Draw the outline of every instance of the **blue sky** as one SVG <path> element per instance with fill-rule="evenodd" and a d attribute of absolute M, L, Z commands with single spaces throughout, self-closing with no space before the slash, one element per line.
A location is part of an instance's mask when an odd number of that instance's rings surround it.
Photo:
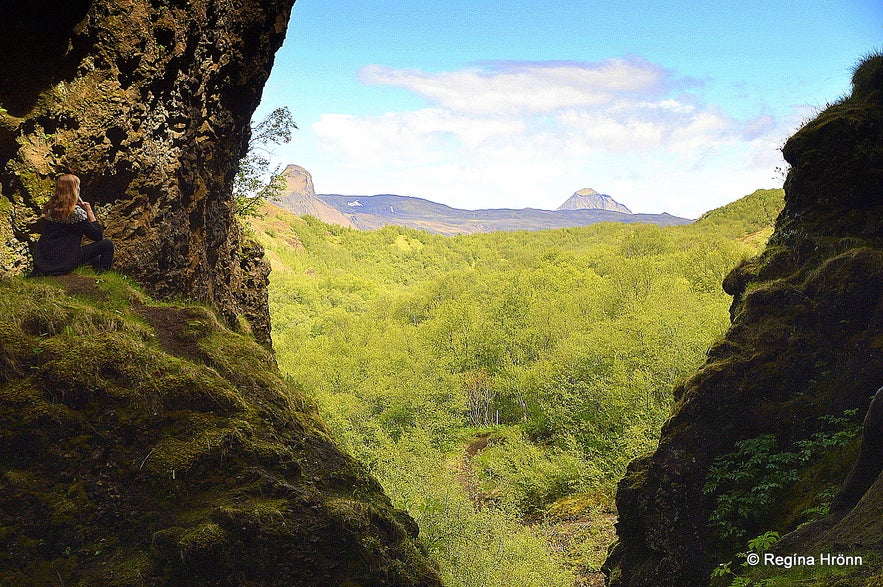
<path fill-rule="evenodd" d="M 610 195 L 637 212 L 666 212 L 691 218 L 759 188 L 781 186 L 776 169 L 784 164 L 778 149 L 797 126 L 827 104 L 848 92 L 852 68 L 862 54 L 883 49 L 883 3 L 873 0 L 633 2 L 406 0 L 370 4 L 351 0 L 298 0 L 255 119 L 280 106 L 288 106 L 300 128 L 291 143 L 276 148 L 278 163 L 302 165 L 312 173 L 317 192 L 362 195 L 386 193 L 421 197 L 461 208 L 556 208 L 575 191 L 588 186 Z"/>

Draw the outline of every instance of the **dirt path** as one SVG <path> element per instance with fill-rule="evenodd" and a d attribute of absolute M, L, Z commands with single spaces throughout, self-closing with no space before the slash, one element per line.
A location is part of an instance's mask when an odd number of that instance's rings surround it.
<path fill-rule="evenodd" d="M 198 317 L 186 309 L 167 307 L 138 305 L 135 309 L 139 316 L 149 323 L 156 333 L 159 344 L 162 349 L 171 355 L 186 358 L 192 361 L 203 361 L 204 356 L 192 336 L 186 333 L 187 322 Z"/>
<path fill-rule="evenodd" d="M 137 300 L 132 300 L 131 308 L 154 329 L 160 347 L 169 354 L 195 361 L 204 362 L 204 355 L 197 345 L 193 336 L 187 332 L 188 324 L 192 320 L 205 318 L 204 313 L 197 309 L 147 305 Z M 99 301 L 106 300 L 109 295 L 98 287 L 100 277 L 75 274 L 69 274 L 52 278 L 69 294 L 88 296 Z"/>
<path fill-rule="evenodd" d="M 470 443 L 466 447 L 462 458 L 457 465 L 457 470 L 456 479 L 458 483 L 463 489 L 476 509 L 480 509 L 486 506 L 490 498 L 480 488 L 476 482 L 474 472 L 471 461 L 474 456 L 486 448 L 489 442 L 490 433 L 484 433 L 479 435 Z"/>
<path fill-rule="evenodd" d="M 544 526 L 537 528 L 547 539 L 551 548 L 562 556 L 568 563 L 577 576 L 572 587 L 604 587 L 605 576 L 598 570 L 591 570 L 599 567 L 606 556 L 607 547 L 616 539 L 614 526 L 617 516 L 611 505 L 593 505 L 589 507 L 569 507 L 567 513 L 560 512 L 550 515 Z M 473 438 L 464 448 L 463 456 L 457 466 L 457 481 L 469 497 L 476 509 L 480 509 L 490 504 L 492 500 L 490 496 L 480 488 L 476 481 L 472 461 L 475 456 L 486 449 L 491 439 L 489 433 L 482 433 Z"/>

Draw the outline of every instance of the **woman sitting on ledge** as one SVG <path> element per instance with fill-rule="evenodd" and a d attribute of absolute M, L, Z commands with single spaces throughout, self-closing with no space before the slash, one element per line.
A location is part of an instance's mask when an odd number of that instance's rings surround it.
<path fill-rule="evenodd" d="M 103 238 L 104 227 L 98 223 L 89 203 L 80 199 L 80 180 L 76 175 L 66 174 L 57 179 L 55 192 L 43 209 L 43 227 L 34 252 L 34 267 L 33 276 L 51 276 L 64 275 L 85 264 L 89 264 L 98 272 L 110 269 L 113 261 L 114 245 L 110 240 Z M 81 247 L 83 235 L 95 242 Z"/>

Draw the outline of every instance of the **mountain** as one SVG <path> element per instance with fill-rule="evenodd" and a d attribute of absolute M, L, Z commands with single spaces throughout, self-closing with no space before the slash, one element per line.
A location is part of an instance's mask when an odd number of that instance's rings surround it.
<path fill-rule="evenodd" d="M 632 462 L 617 489 L 618 543 L 611 549 L 605 567 L 611 587 L 690 587 L 707 584 L 713 570 L 736 559 L 753 537 L 775 531 L 783 537 L 767 551 L 774 556 L 800 554 L 815 560 L 819 567 L 764 564 L 765 569 L 733 568 L 745 584 L 824 585 L 865 586 L 879 583 L 883 501 L 883 388 L 883 147 L 883 54 L 868 57 L 853 73 L 851 94 L 822 111 L 788 140 L 781 152 L 791 167 L 785 182 L 785 204 L 764 253 L 735 267 L 722 284 L 733 297 L 731 326 L 725 337 L 708 350 L 706 362 L 695 375 L 673 388 L 676 402 L 654 452 Z M 824 568 L 822 552 L 864 557 L 864 564 Z"/>
<path fill-rule="evenodd" d="M 584 188 L 574 193 L 570 198 L 557 208 L 558 211 L 569 210 L 580 210 L 584 209 L 597 210 L 610 210 L 628 214 L 632 214 L 631 210 L 624 205 L 614 200 L 611 196 L 599 193 L 591 188 Z"/>
<path fill-rule="evenodd" d="M 284 195 L 276 204 L 299 216 L 310 215 L 330 224 L 335 224 L 350 228 L 357 228 L 349 218 L 317 197 L 314 188 L 311 174 L 305 168 L 295 165 L 288 165 L 282 174 L 286 182 Z"/>
<path fill-rule="evenodd" d="M 317 195 L 319 199 L 333 207 L 349 218 L 358 228 L 372 230 L 389 224 L 416 228 L 447 235 L 526 230 L 530 231 L 560 228 L 585 226 L 602 222 L 649 223 L 664 226 L 690 223 L 691 220 L 666 214 L 630 214 L 612 210 L 582 209 L 554 211 L 528 208 L 522 209 L 494 209 L 462 210 L 419 198 L 394 195 L 356 196 L 329 195 Z"/>
<path fill-rule="evenodd" d="M 691 223 L 691 220 L 666 214 L 633 214 L 624 206 L 616 202 L 609 196 L 597 194 L 594 190 L 579 190 L 559 210 L 523 209 L 496 209 L 462 210 L 420 198 L 395 195 L 352 196 L 332 194 L 315 194 L 310 173 L 299 165 L 288 165 L 284 172 L 287 184 L 285 193 L 275 204 L 298 215 L 312 215 L 327 223 L 365 230 L 373 230 L 388 225 L 404 226 L 446 235 L 482 233 L 500 231 L 535 230 L 585 226 L 601 222 L 647 223 L 665 226 Z"/>

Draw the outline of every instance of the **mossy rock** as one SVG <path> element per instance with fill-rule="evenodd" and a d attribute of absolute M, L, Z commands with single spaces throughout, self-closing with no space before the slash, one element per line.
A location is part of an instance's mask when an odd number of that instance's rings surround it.
<path fill-rule="evenodd" d="M 709 471 L 716 458 L 733 453 L 738 442 L 772 434 L 784 451 L 794 450 L 818 432 L 823 416 L 840 416 L 849 409 L 860 420 L 868 410 L 869 400 L 883 379 L 883 198 L 883 54 L 867 57 L 854 73 L 852 94 L 827 108 L 789 139 L 782 152 L 792 166 L 785 183 L 785 204 L 764 254 L 744 263 L 728 276 L 723 286 L 735 299 L 731 309 L 732 325 L 724 339 L 709 349 L 707 363 L 675 390 L 676 403 L 654 454 L 633 462 L 617 490 L 619 544 L 609 555 L 606 568 L 611 586 L 690 586 L 703 583 L 718 563 L 731 560 L 746 547 L 711 532 L 709 522 L 721 496 L 703 492 Z M 814 535 L 815 544 L 881 550 L 880 526 L 883 498 L 880 478 L 849 514 L 834 513 L 802 530 L 794 528 L 807 520 L 804 513 L 823 506 L 822 493 L 843 483 L 857 454 L 854 446 L 850 451 L 833 450 L 795 472 L 800 481 L 781 488 L 775 499 L 739 531 L 747 537 L 773 530 L 787 536 L 781 541 L 790 548 L 796 536 Z M 782 585 L 863 585 L 881 569 L 878 556 L 858 574 L 790 577 Z"/>
<path fill-rule="evenodd" d="M 440 585 L 416 538 L 417 526 L 404 513 L 395 510 L 376 482 L 330 442 L 328 433 L 307 400 L 285 385 L 269 352 L 249 337 L 227 330 L 210 310 L 200 306 L 156 304 L 118 275 L 32 279 L 0 279 L 0 465 L 0 537 L 0 584 L 7 585 L 271 585 L 300 586 L 353 585 Z"/>

